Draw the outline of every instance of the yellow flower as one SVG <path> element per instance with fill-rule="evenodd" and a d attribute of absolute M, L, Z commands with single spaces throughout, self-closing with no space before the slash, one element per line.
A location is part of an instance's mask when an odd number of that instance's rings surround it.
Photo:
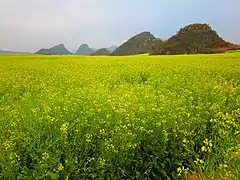
<path fill-rule="evenodd" d="M 206 149 L 205 145 L 204 147 L 203 145 L 201 149 L 202 151 L 203 153 Z"/>
<path fill-rule="evenodd" d="M 61 162 L 58 167 L 58 171 L 62 171 L 64 168 L 64 167 Z"/>
<path fill-rule="evenodd" d="M 105 134 L 105 130 L 103 129 L 101 129 L 100 132 L 100 134 Z"/>
<path fill-rule="evenodd" d="M 34 113 L 37 113 L 37 109 L 35 108 L 34 108 L 30 110 Z"/>
<path fill-rule="evenodd" d="M 49 157 L 48 153 L 44 152 L 42 155 L 42 159 L 45 160 L 49 158 Z"/>
<path fill-rule="evenodd" d="M 229 166 L 226 164 L 224 164 L 223 167 L 226 168 Z"/>
<path fill-rule="evenodd" d="M 180 172 L 182 172 L 182 171 L 181 167 L 178 167 L 177 170 L 178 174 Z"/>
<path fill-rule="evenodd" d="M 68 130 L 69 123 L 64 123 L 60 128 L 60 130 L 63 135 L 67 135 L 69 133 L 67 132 Z"/>
<path fill-rule="evenodd" d="M 185 138 L 184 137 L 183 143 L 185 143 L 185 144 L 189 142 L 189 140 L 188 140 Z"/>

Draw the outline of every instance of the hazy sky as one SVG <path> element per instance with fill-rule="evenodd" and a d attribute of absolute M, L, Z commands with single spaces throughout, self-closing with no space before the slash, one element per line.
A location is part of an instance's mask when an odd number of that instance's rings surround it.
<path fill-rule="evenodd" d="M 83 43 L 87 43 L 91 47 L 99 48 L 114 45 L 119 45 L 130 37 L 142 31 L 150 31 L 157 37 L 165 39 L 176 33 L 179 29 L 187 24 L 195 22 L 204 22 L 209 23 L 224 39 L 240 44 L 240 0 L 0 0 L 0 49 L 24 51 L 28 51 L 33 52 L 41 48 L 48 48 L 54 45 L 63 43 L 68 49 L 73 50 Z"/>

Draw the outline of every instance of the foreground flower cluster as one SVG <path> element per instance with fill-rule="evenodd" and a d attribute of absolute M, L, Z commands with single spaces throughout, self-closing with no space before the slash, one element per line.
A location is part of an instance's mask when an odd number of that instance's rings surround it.
<path fill-rule="evenodd" d="M 0 56 L 0 173 L 0 179 L 125 179 L 183 179 L 192 174 L 205 175 L 212 178 L 220 178 L 240 179 L 240 56 L 239 52 L 234 54 L 210 55 L 168 56 L 153 57 L 143 56 L 114 57 L 38 56 Z"/>

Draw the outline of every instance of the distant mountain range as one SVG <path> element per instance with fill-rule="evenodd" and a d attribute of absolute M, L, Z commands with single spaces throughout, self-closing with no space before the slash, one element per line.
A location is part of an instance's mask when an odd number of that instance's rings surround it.
<path fill-rule="evenodd" d="M 3 50 L 0 49 L 0 54 L 31 54 L 28 52 L 17 52 L 13 51 Z"/>
<path fill-rule="evenodd" d="M 115 45 L 108 48 L 99 48 L 101 49 L 90 48 L 87 44 L 83 44 L 79 46 L 78 50 L 74 54 L 79 55 L 90 55 L 96 52 L 102 54 L 102 53 L 106 54 L 108 52 L 109 54 L 113 52 L 117 47 Z M 73 53 L 68 50 L 63 44 L 59 44 L 61 45 L 57 45 L 49 49 L 41 49 L 34 54 L 55 55 L 64 55 L 73 54 Z M 104 50 L 105 52 L 102 51 Z"/>
<path fill-rule="evenodd" d="M 175 35 L 164 41 L 154 36 L 154 35 L 147 31 L 142 32 L 128 39 L 128 40 L 118 47 L 117 46 L 113 46 L 106 48 L 94 49 L 96 48 L 90 48 L 87 44 L 83 44 L 79 46 L 78 50 L 74 53 L 70 52 L 62 43 L 58 45 L 48 49 L 41 49 L 34 54 L 59 55 L 68 55 L 72 54 L 81 55 L 105 55 L 120 56 L 142 54 L 148 53 L 151 55 L 157 55 L 180 54 L 188 54 L 211 53 L 220 53 L 225 52 L 231 50 L 240 50 L 240 46 L 231 43 L 226 41 L 218 35 L 218 33 L 211 28 L 209 24 L 196 23 L 187 25 L 179 30 Z M 25 54 L 28 52 L 22 52 L 6 51 L 0 50 L 0 54 Z"/>

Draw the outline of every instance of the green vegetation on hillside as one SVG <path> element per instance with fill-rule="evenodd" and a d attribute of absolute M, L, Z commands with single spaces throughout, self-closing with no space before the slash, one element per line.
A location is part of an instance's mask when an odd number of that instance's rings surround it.
<path fill-rule="evenodd" d="M 122 57 L 66 56 L 40 56 L 36 55 L 22 56 L 0 56 L 0 179 L 67 179 L 71 180 L 82 179 L 180 179 L 191 174 L 203 175 L 216 179 L 240 179 L 240 52 L 212 55 L 150 56 L 145 55 Z"/>
<path fill-rule="evenodd" d="M 111 54 L 115 56 L 132 55 L 148 53 L 153 49 L 151 48 L 157 44 L 157 43 L 162 42 L 161 40 L 155 37 L 149 32 L 143 32 L 141 33 L 136 35 L 131 38 L 124 43 L 115 50 L 115 51 Z"/>

